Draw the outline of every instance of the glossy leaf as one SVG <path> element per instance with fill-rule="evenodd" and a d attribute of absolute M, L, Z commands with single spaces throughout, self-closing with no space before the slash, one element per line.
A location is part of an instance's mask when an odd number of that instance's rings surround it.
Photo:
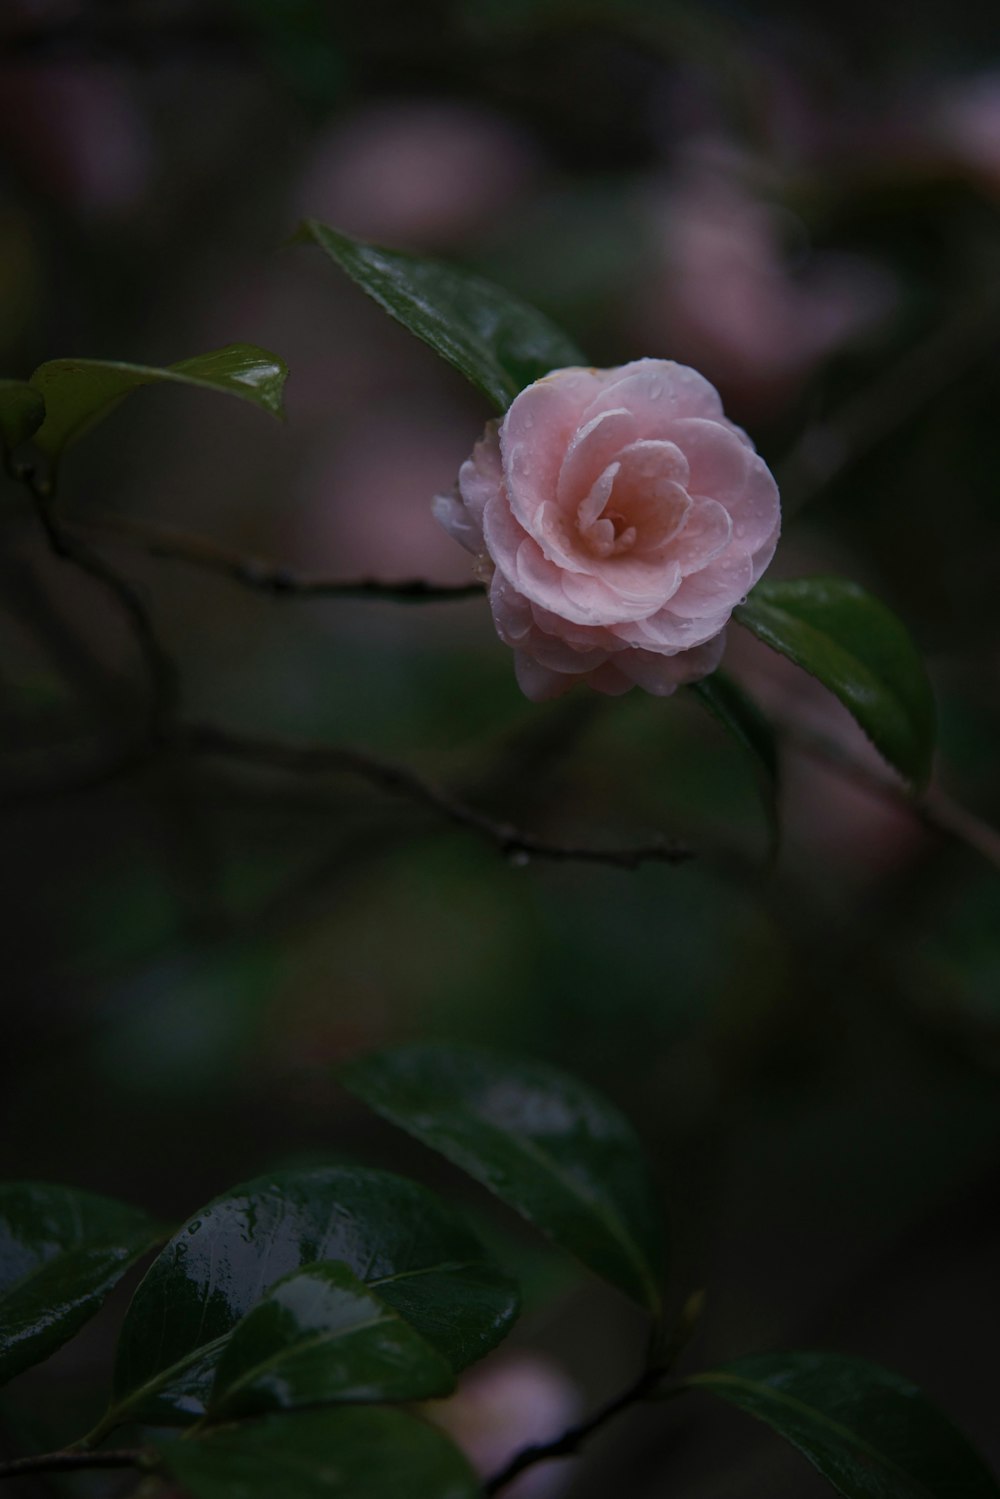
<path fill-rule="evenodd" d="M 142 1212 L 101 1196 L 63 1186 L 32 1183 L 0 1185 L 0 1384 L 50 1355 L 99 1310 L 106 1296 L 134 1262 L 156 1242 L 158 1234 L 150 1219 Z"/>
<path fill-rule="evenodd" d="M 268 1416 L 252 1423 L 213 1430 L 198 1439 L 159 1443 L 163 1465 L 194 1499 L 411 1499 L 480 1499 L 482 1489 L 464 1457 L 437 1429 L 414 1416 L 397 1410 L 359 1406 L 323 1409 Z"/>
<path fill-rule="evenodd" d="M 274 416 L 283 416 L 283 389 L 288 371 L 282 359 L 250 344 L 236 344 L 164 367 L 91 359 L 59 359 L 42 364 L 31 377 L 31 386 L 44 398 L 46 414 L 34 442 L 53 459 L 110 413 L 133 391 L 150 384 L 179 384 L 230 394 L 252 402 Z"/>
<path fill-rule="evenodd" d="M 490 1351 L 513 1323 L 518 1303 L 516 1288 L 491 1262 L 469 1227 L 440 1200 L 418 1184 L 382 1171 L 343 1167 L 281 1172 L 256 1179 L 215 1200 L 192 1218 L 168 1244 L 139 1287 L 127 1313 L 120 1338 L 113 1384 L 114 1404 L 106 1425 L 126 1417 L 164 1423 L 200 1415 L 205 1408 L 218 1362 L 232 1329 L 277 1281 L 308 1264 L 333 1259 L 344 1262 L 457 1369 Z"/>
<path fill-rule="evenodd" d="M 403 1401 L 449 1394 L 456 1382 L 450 1364 L 383 1300 L 364 1285 L 344 1263 L 326 1262 L 305 1267 L 280 1280 L 235 1328 L 220 1359 L 209 1407 L 213 1419 L 237 1418 L 270 1410 L 340 1401 Z"/>
<path fill-rule="evenodd" d="M 655 1314 L 660 1310 L 664 1260 L 659 1211 L 640 1145 L 629 1123 L 610 1101 L 550 1066 L 470 1046 L 427 1043 L 403 1046 L 355 1060 L 339 1071 L 344 1085 L 380 1113 L 467 1171 L 597 1273 Z"/>
<path fill-rule="evenodd" d="M 904 626 L 887 607 L 855 583 L 831 576 L 790 581 L 758 583 L 745 604 L 734 610 L 734 617 L 767 644 L 821 680 L 846 706 L 886 759 L 910 781 L 923 785 L 929 776 L 935 737 L 935 713 L 932 693 L 923 662 Z"/>
<path fill-rule="evenodd" d="M 1000 1488 L 968 1441 L 919 1389 L 897 1374 L 865 1361 L 832 1353 L 798 1352 L 760 1355 L 741 1359 L 713 1372 L 693 1376 L 684 1382 L 687 1387 L 705 1389 L 761 1420 L 799 1449 L 845 1499 L 998 1499 Z"/>
<path fill-rule="evenodd" d="M 364 243 L 311 219 L 302 224 L 298 238 L 315 242 L 388 313 L 455 367 L 503 412 L 522 388 L 554 369 L 588 363 L 572 341 L 542 313 L 495 284 L 457 267 Z"/>
<path fill-rule="evenodd" d="M 777 747 L 772 726 L 756 703 L 732 679 L 717 671 L 711 676 L 693 684 L 690 690 L 748 754 L 755 768 L 771 839 L 772 847 L 776 848 L 780 838 L 780 827 L 777 795 L 779 771 Z"/>
<path fill-rule="evenodd" d="M 10 450 L 30 438 L 43 422 L 45 415 L 45 403 L 39 392 L 26 382 L 11 380 L 0 380 L 0 444 Z"/>

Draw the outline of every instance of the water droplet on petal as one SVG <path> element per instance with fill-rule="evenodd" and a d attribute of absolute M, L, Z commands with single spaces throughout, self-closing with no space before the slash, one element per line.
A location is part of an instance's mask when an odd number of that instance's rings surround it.
<path fill-rule="evenodd" d="M 656 400 L 660 398 L 663 392 L 662 383 L 655 381 L 650 383 L 648 390 L 648 395 L 650 400 Z"/>

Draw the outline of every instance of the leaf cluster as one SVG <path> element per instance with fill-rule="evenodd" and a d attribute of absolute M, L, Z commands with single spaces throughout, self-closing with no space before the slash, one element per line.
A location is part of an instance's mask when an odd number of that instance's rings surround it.
<path fill-rule="evenodd" d="M 120 1426 L 157 1428 L 134 1454 L 136 1466 L 178 1480 L 195 1499 L 321 1499 L 339 1495 L 378 1499 L 413 1491 L 428 1499 L 474 1499 L 485 1490 L 458 1448 L 412 1405 L 449 1394 L 460 1371 L 502 1342 L 517 1320 L 519 1289 L 454 1208 L 413 1180 L 364 1166 L 319 1166 L 272 1173 L 235 1187 L 199 1210 L 166 1241 L 136 1289 L 121 1326 L 107 1412 L 77 1450 L 100 1462 L 100 1443 Z M 644 1151 L 625 1117 L 605 1096 L 553 1067 L 476 1047 L 423 1042 L 356 1059 L 339 1071 L 340 1082 L 376 1111 L 452 1161 L 647 1314 L 653 1350 L 663 1349 L 667 1261 L 660 1201 Z M 971 1499 L 996 1499 L 998 1486 L 965 1440 L 913 1385 L 888 1371 L 844 1355 L 808 1352 L 757 1355 L 671 1382 L 669 1360 L 653 1351 L 633 1398 L 705 1391 L 763 1421 L 798 1449 L 847 1499 L 927 1499 L 959 1492 Z M 11 1184 L 0 1189 L 0 1378 L 7 1380 L 48 1356 L 97 1311 L 109 1291 L 159 1237 L 157 1227 L 139 1210 L 66 1186 Z M 552 1445 L 561 1454 L 577 1445 L 571 1432 Z M 506 1486 L 503 1473 L 485 1491 Z"/>

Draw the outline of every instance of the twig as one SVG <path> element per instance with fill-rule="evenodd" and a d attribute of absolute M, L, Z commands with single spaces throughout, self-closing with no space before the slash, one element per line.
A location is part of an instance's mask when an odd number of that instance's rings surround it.
<path fill-rule="evenodd" d="M 501 1470 L 484 1484 L 483 1493 L 487 1496 L 496 1495 L 528 1468 L 546 1460 L 574 1455 L 588 1438 L 616 1416 L 648 1396 L 669 1372 L 664 1366 L 645 1370 L 629 1387 L 586 1420 L 565 1430 L 561 1435 L 547 1443 L 533 1445 L 523 1449 Z"/>
<path fill-rule="evenodd" d="M 663 1326 L 653 1329 L 648 1365 L 629 1387 L 586 1420 L 569 1428 L 550 1442 L 530 1446 L 517 1453 L 504 1468 L 484 1485 L 485 1496 L 495 1495 L 529 1467 L 546 1460 L 575 1454 L 586 1439 L 620 1413 L 647 1397 L 662 1384 L 691 1339 L 704 1308 L 705 1292 L 698 1290 L 689 1295 L 681 1308 L 676 1324 L 665 1338 Z M 663 1396 L 683 1393 L 684 1385 L 658 1391 Z"/>
<path fill-rule="evenodd" d="M 644 862 L 681 863 L 695 856 L 692 849 L 662 839 L 650 844 L 621 848 L 606 848 L 550 841 L 487 814 L 455 798 L 406 767 L 386 762 L 353 749 L 319 745 L 304 745 L 253 738 L 210 726 L 191 726 L 182 731 L 181 743 L 192 752 L 219 756 L 297 773 L 320 774 L 339 771 L 357 775 L 386 791 L 423 805 L 452 823 L 477 833 L 518 864 L 534 858 L 560 862 L 587 862 L 633 870 Z"/>
<path fill-rule="evenodd" d="M 162 646 L 144 602 L 138 591 L 97 552 L 65 526 L 56 512 L 51 491 L 38 477 L 32 464 L 8 465 L 10 475 L 25 484 L 32 498 L 37 516 L 53 554 L 74 566 L 98 582 L 114 600 L 128 621 L 135 641 L 145 665 L 150 689 L 150 739 L 159 738 L 176 709 L 178 697 L 178 684 L 174 664 Z"/>
<path fill-rule="evenodd" d="M 79 523 L 117 532 L 143 545 L 149 556 L 183 562 L 222 575 L 245 587 L 283 597 L 314 598 L 322 597 L 375 598 L 401 602 L 453 601 L 484 595 L 481 582 L 452 585 L 431 583 L 422 579 L 387 581 L 370 578 L 355 580 L 337 580 L 319 577 L 304 577 L 285 567 L 232 553 L 206 538 L 192 536 L 177 530 L 104 513 L 79 517 Z"/>
<path fill-rule="evenodd" d="M 17 1478 L 25 1475 L 50 1472 L 66 1472 L 90 1469 L 148 1468 L 153 1466 L 155 1460 L 152 1454 L 141 1449 L 122 1449 L 92 1452 L 83 1450 L 66 1449 L 8 1460 L 0 1463 L 0 1478 Z"/>

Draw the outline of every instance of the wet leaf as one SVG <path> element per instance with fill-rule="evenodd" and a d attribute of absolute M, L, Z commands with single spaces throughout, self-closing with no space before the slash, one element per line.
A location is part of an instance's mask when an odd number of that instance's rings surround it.
<path fill-rule="evenodd" d="M 887 760 L 908 779 L 921 786 L 929 777 L 935 741 L 935 712 L 933 698 L 924 664 L 904 626 L 884 604 L 853 582 L 832 576 L 789 581 L 759 583 L 733 616 L 767 644 L 819 679 L 842 701 Z"/>
<path fill-rule="evenodd" d="M 127 1418 L 164 1423 L 187 1420 L 203 1414 L 221 1354 L 236 1325 L 282 1277 L 318 1261 L 341 1260 L 457 1369 L 488 1352 L 503 1337 L 516 1316 L 518 1297 L 513 1283 L 497 1269 L 464 1221 L 424 1187 L 386 1172 L 353 1166 L 277 1172 L 233 1189 L 196 1214 L 171 1240 L 138 1287 L 121 1331 L 113 1384 L 113 1405 L 105 1426 Z"/>
<path fill-rule="evenodd" d="M 751 1356 L 684 1381 L 686 1387 L 703 1389 L 763 1421 L 801 1451 L 846 1499 L 998 1499 L 1000 1488 L 968 1441 L 917 1387 L 895 1373 L 862 1360 L 832 1353 L 798 1352 Z"/>
<path fill-rule="evenodd" d="M 214 1419 L 237 1418 L 265 1411 L 340 1401 L 366 1402 L 414 1400 L 446 1395 L 456 1383 L 450 1364 L 405 1320 L 340 1262 L 325 1262 L 305 1267 L 280 1280 L 234 1329 L 220 1360 L 208 1409 Z"/>
<path fill-rule="evenodd" d="M 480 1499 L 482 1488 L 463 1456 L 437 1429 L 414 1416 L 390 1408 L 342 1407 L 271 1415 L 259 1421 L 210 1431 L 196 1440 L 181 1440 L 159 1444 L 163 1464 L 194 1499 L 410 1499 Z"/>
<path fill-rule="evenodd" d="M 0 380 L 0 443 L 9 450 L 29 439 L 41 425 L 45 416 L 45 403 L 39 392 L 26 382 L 11 380 Z"/>
<path fill-rule="evenodd" d="M 372 1108 L 463 1168 L 597 1273 L 656 1315 L 661 1305 L 664 1259 L 659 1210 L 641 1147 L 628 1121 L 607 1099 L 571 1077 L 547 1065 L 471 1046 L 426 1043 L 399 1047 L 354 1060 L 338 1072 L 342 1083 Z"/>
<path fill-rule="evenodd" d="M 554 369 L 588 363 L 572 341 L 546 316 L 501 287 L 458 267 L 363 243 L 312 219 L 300 227 L 298 238 L 315 242 L 380 306 L 458 370 L 503 412 L 521 389 Z"/>
<path fill-rule="evenodd" d="M 0 1384 L 44 1359 L 72 1337 L 101 1307 L 106 1297 L 131 1265 L 159 1239 L 156 1227 L 144 1213 L 113 1200 L 69 1187 L 37 1183 L 0 1184 Z"/>
<path fill-rule="evenodd" d="M 41 364 L 31 377 L 31 387 L 44 398 L 46 416 L 33 440 L 54 462 L 66 447 L 86 434 L 134 391 L 150 384 L 180 384 L 233 395 L 255 404 L 273 416 L 283 416 L 283 387 L 289 371 L 281 358 L 250 344 L 236 344 L 162 368 L 114 361 L 86 359 L 60 359 Z"/>

